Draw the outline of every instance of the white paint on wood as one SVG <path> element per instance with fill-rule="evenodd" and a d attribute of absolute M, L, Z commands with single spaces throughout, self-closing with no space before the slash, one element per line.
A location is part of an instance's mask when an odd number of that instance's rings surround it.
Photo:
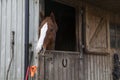
<path fill-rule="evenodd" d="M 6 56 L 5 58 L 6 54 L 5 56 L 6 50 L 5 46 L 6 48 L 6 42 L 5 44 L 6 40 L 5 38 L 6 32 L 5 33 L 6 28 L 6 0 L 2 0 L 2 22 L 1 31 L 2 29 L 1 33 L 2 31 L 1 38 L 1 65 L 0 63 L 1 68 L 0 71 L 1 69 L 0 74 L 0 78 L 3 80 L 5 80 L 5 76 L 6 72 L 5 70 L 6 68 L 6 64 L 5 66 L 6 62 L 5 64 L 6 60 Z"/>
<path fill-rule="evenodd" d="M 0 0 L 0 26 L 2 26 L 2 2 Z M 0 30 L 0 65 L 1 63 L 1 28 Z M 0 68 L 1 70 L 1 65 Z M 1 73 L 0 72 L 0 74 L 1 74 Z"/>
<path fill-rule="evenodd" d="M 29 13 L 29 43 L 32 43 L 33 45 L 34 40 L 33 36 L 34 38 L 34 28 L 38 28 L 35 26 L 34 27 L 35 21 L 34 17 L 35 19 L 34 15 L 35 16 L 34 14 L 35 12 L 34 8 L 34 4 L 33 1 L 35 0 L 30 0 L 29 3 L 29 10 L 30 8 Z"/>
<path fill-rule="evenodd" d="M 29 0 L 29 44 L 31 44 L 32 46 L 30 51 L 33 51 L 33 53 L 35 53 L 36 52 L 36 45 L 38 40 L 38 27 L 39 27 L 39 0 Z M 30 65 L 38 63 L 38 60 L 37 59 L 32 60 L 32 62 L 31 62 L 32 64 Z M 35 54 L 33 54 L 33 57 L 32 58 L 35 58 Z M 31 52 L 30 52 L 30 55 L 31 55 Z M 33 63 L 36 62 L 36 63 Z M 36 79 L 38 79 L 36 78 Z M 35 61 L 36 60 L 36 61 Z M 33 61 L 34 61 L 34 62 Z M 36 76 L 37 77 L 37 76 Z"/>
<path fill-rule="evenodd" d="M 11 53 L 12 55 L 11 50 L 11 17 L 12 19 L 11 14 L 11 8 L 12 10 L 11 4 L 11 0 L 9 0 L 7 1 L 6 12 L 6 24 L 7 22 L 6 27 L 6 31 L 5 29 L 6 33 L 5 31 L 6 35 L 5 38 L 6 36 L 6 42 L 5 40 L 6 45 L 5 49 L 6 47 L 6 56 L 4 57 L 7 57 L 6 60 L 5 64 L 6 62 L 5 66 L 6 64 L 6 70 L 4 71 L 7 71 L 9 66 L 10 60 L 12 56 Z M 8 79 L 10 76 L 10 75 L 8 75 Z M 5 74 L 6 76 L 7 74 L 8 73 Z M 10 74 L 10 71 L 9 73 Z"/>
<path fill-rule="evenodd" d="M 14 52 L 17 53 L 17 47 L 16 49 L 17 44 L 16 46 L 17 42 L 16 38 L 17 36 L 16 32 L 17 24 L 17 12 L 18 14 L 17 9 L 17 3 L 16 5 L 17 1 L 18 0 L 12 0 L 12 20 L 11 18 L 12 22 L 11 30 L 14 31 L 15 31 L 15 37 L 14 35 L 15 39 Z M 16 79 L 16 74 L 17 76 L 16 71 L 17 68 L 16 67 L 17 58 L 17 54 L 14 54 L 14 58 L 12 64 L 11 68 L 12 66 L 10 73 L 11 78 L 9 79 L 13 80 Z"/>
<path fill-rule="evenodd" d="M 29 10 L 30 8 L 29 12 L 30 16 L 29 14 L 29 43 L 33 44 L 32 45 L 32 50 L 34 53 L 36 49 L 36 45 L 38 40 L 38 34 L 39 20 L 39 0 L 30 0 L 29 3 Z"/>
<path fill-rule="evenodd" d="M 15 33 L 15 38 L 14 55 L 14 59 L 13 59 L 9 74 L 9 80 L 23 80 L 24 78 L 24 34 L 25 36 L 24 32 L 25 24 L 24 25 L 25 19 L 25 1 L 23 0 L 0 0 L 0 29 L 1 27 L 0 32 L 0 71 L 1 69 L 0 74 L 0 80 L 5 80 L 6 76 L 6 74 L 10 60 L 11 56 L 12 58 L 11 51 L 11 37 L 12 35 L 11 34 L 13 30 Z"/>
<path fill-rule="evenodd" d="M 22 29 L 21 31 L 22 27 L 21 28 L 22 24 L 22 5 L 21 7 L 22 3 L 22 0 L 18 0 L 17 3 L 18 7 L 17 8 L 18 15 L 17 13 L 18 17 L 17 15 L 17 26 L 16 31 L 17 37 L 16 35 L 17 43 L 17 47 L 16 45 L 17 49 L 17 58 L 19 58 L 19 56 L 21 56 L 21 50 L 22 46 L 21 48 L 22 44 L 21 46 L 22 36 Z M 21 66 L 18 64 L 21 64 L 21 61 L 23 60 L 19 59 L 17 60 L 16 65 L 17 63 L 17 70 L 15 71 L 19 74 L 16 75 L 17 80 L 20 76 L 20 80 L 21 78 L 21 72 L 20 74 Z"/>

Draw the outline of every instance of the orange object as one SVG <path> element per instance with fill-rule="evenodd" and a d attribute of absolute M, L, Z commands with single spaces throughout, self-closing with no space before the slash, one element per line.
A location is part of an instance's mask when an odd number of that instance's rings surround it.
<path fill-rule="evenodd" d="M 34 76 L 37 70 L 37 67 L 35 66 L 30 66 L 30 73 L 31 77 L 35 77 Z"/>

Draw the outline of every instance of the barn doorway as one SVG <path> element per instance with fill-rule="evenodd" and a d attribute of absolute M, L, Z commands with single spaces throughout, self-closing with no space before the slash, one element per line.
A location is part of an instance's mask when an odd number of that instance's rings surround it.
<path fill-rule="evenodd" d="M 76 27 L 75 14 L 75 8 L 70 6 L 65 5 L 54 1 L 52 0 L 45 0 L 45 15 L 47 16 L 52 12 L 54 13 L 56 20 L 56 21 L 58 25 L 58 29 L 56 39 L 55 50 L 66 51 L 76 51 L 76 29 L 75 25 Z"/>

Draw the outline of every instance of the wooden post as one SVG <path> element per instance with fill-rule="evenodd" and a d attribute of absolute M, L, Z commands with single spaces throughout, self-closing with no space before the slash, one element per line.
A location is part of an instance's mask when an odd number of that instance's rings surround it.
<path fill-rule="evenodd" d="M 84 24 L 84 20 L 83 18 L 85 17 L 83 17 L 84 15 L 83 11 L 80 7 L 79 12 L 80 16 L 79 17 L 79 23 L 81 23 L 79 26 L 79 36 L 82 36 L 80 37 L 79 38 L 79 43 L 80 49 L 79 47 L 80 51 L 80 71 L 81 75 L 79 75 L 80 79 L 80 80 L 84 80 L 84 73 L 83 69 L 84 71 L 83 67 L 84 63 L 83 65 L 83 47 L 84 43 L 83 45 L 84 41 L 83 43 L 84 39 L 81 38 L 84 38 L 83 32 L 84 34 L 83 27 L 86 27 L 82 25 Z"/>

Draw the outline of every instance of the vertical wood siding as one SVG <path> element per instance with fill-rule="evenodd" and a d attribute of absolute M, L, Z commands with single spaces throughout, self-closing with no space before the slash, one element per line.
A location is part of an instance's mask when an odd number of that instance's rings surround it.
<path fill-rule="evenodd" d="M 9 63 L 12 56 L 11 49 L 11 37 L 12 35 L 11 34 L 13 30 L 15 33 L 15 38 L 14 55 L 14 59 L 13 59 L 9 74 L 9 80 L 23 80 L 24 76 L 24 34 L 25 36 L 24 32 L 25 24 L 24 22 L 25 18 L 24 14 L 25 16 L 25 1 L 23 0 L 0 0 L 0 80 L 6 80 L 6 76 Z"/>
<path fill-rule="evenodd" d="M 112 64 L 110 57 L 110 55 L 99 55 L 85 54 L 84 57 L 84 76 L 85 80 L 112 80 L 111 77 L 112 70 L 111 69 L 111 62 Z"/>
<path fill-rule="evenodd" d="M 81 61 L 80 59 L 79 52 L 68 52 L 54 51 L 56 52 L 52 51 L 54 52 L 49 51 L 51 52 L 46 52 L 46 56 L 45 57 L 41 57 L 40 60 L 40 73 L 39 78 L 45 80 L 80 80 L 80 61 Z M 43 64 L 43 59 L 41 58 L 44 58 L 44 62 Z"/>
<path fill-rule="evenodd" d="M 39 0 L 29 0 L 29 44 L 33 45 L 31 46 L 29 55 L 35 55 L 31 53 L 31 52 L 35 53 L 35 49 L 38 39 L 38 35 L 39 21 Z"/>
<path fill-rule="evenodd" d="M 45 80 L 81 80 L 81 74 L 84 79 L 85 80 L 112 80 L 112 75 L 111 62 L 110 55 L 98 55 L 88 54 L 84 54 L 84 58 L 82 59 L 80 59 L 80 57 L 79 53 L 75 52 L 71 52 L 55 51 L 50 52 L 52 51 L 48 52 L 46 52 L 45 57 L 40 57 L 39 63 L 41 64 L 39 66 L 40 70 L 39 68 L 40 73 L 39 78 Z M 67 59 L 67 67 L 64 67 L 62 63 L 63 58 L 64 59 Z M 79 63 L 83 62 L 83 74 L 81 68 L 81 64 Z M 66 61 L 63 62 L 66 64 Z"/>

